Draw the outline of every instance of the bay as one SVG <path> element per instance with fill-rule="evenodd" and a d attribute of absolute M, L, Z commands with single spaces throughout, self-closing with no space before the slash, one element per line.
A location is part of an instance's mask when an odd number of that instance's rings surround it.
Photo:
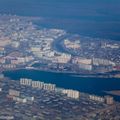
<path fill-rule="evenodd" d="M 35 16 L 44 18 L 42 20 L 37 22 L 36 24 L 43 27 L 50 28 L 54 28 L 63 29 L 71 33 L 76 34 L 93 37 L 97 37 L 107 39 L 120 40 L 120 0 L 0 0 L 0 14 L 7 14 L 23 16 Z M 5 75 L 11 78 L 12 79 L 18 80 L 22 77 L 30 78 L 34 80 L 38 80 L 43 81 L 49 83 L 54 83 L 59 87 L 67 88 L 100 95 L 104 95 L 103 91 L 106 91 L 120 89 L 120 81 L 119 79 L 111 78 L 112 79 L 104 78 L 89 78 L 75 77 L 70 74 L 55 73 L 38 71 L 32 71 L 21 70 L 17 71 L 11 71 L 5 72 Z"/>
<path fill-rule="evenodd" d="M 43 71 L 34 70 L 30 70 L 20 69 L 22 70 L 8 71 L 4 72 L 4 74 L 5 76 L 10 78 L 14 80 L 20 80 L 20 78 L 28 78 L 33 80 L 42 81 L 46 83 L 49 83 L 56 84 L 56 86 L 62 88 L 78 90 L 78 91 L 88 93 L 99 95 L 107 95 L 103 92 L 106 91 L 120 90 L 120 79 L 116 78 L 99 78 L 83 77 L 77 77 L 72 74 L 68 73 L 58 73 Z M 115 98 L 120 100 L 120 97 L 115 97 Z"/>
<path fill-rule="evenodd" d="M 34 16 L 41 17 L 44 19 L 43 20 L 39 22 L 39 25 L 44 27 L 57 28 L 63 29 L 69 32 L 74 34 L 78 34 L 93 37 L 105 38 L 107 39 L 120 40 L 120 1 L 118 0 L 0 0 L 0 13 L 3 14 L 7 14 L 25 16 Z"/>

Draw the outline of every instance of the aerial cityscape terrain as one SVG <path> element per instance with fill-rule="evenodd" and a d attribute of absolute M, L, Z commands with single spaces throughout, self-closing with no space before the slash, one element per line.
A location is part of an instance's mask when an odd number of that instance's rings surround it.
<path fill-rule="evenodd" d="M 19 120 L 120 120 L 120 103 L 115 99 L 113 95 L 119 95 L 119 91 L 106 91 L 106 96 L 100 96 L 93 94 L 86 93 L 73 89 L 68 89 L 59 87 L 55 84 L 43 82 L 43 81 L 26 78 L 21 78 L 18 80 L 13 80 L 8 77 L 4 76 L 4 71 L 10 71 L 23 69 L 30 70 L 34 70 L 47 71 L 61 73 L 71 73 L 72 75 L 85 77 L 96 78 L 119 78 L 120 76 L 119 69 L 120 71 L 120 42 L 116 41 L 98 38 L 94 38 L 83 36 L 76 34 L 72 34 L 62 29 L 50 28 L 43 28 L 34 23 L 42 18 L 36 17 L 23 17 L 15 15 L 8 15 L 0 15 L 0 109 L 0 119 L 5 120 L 12 120 L 10 119 Z"/>
<path fill-rule="evenodd" d="M 120 120 L 120 11 L 120 0 L 0 0 L 0 120 Z"/>
<path fill-rule="evenodd" d="M 7 15 L 1 15 L 0 18 L 0 55 L 1 71 L 15 69 L 19 69 L 23 68 L 30 69 L 47 70 L 59 72 L 81 73 L 87 75 L 85 74 L 91 75 L 107 77 L 118 77 L 120 76 L 118 71 L 120 70 L 120 42 L 118 41 L 106 40 L 97 38 L 93 38 L 76 35 L 73 35 L 68 33 L 64 30 L 56 29 L 39 28 L 34 22 L 36 20 L 41 18 L 27 17 L 23 17 Z"/>
<path fill-rule="evenodd" d="M 110 117 L 111 119 L 112 120 L 119 120 L 120 118 L 120 114 L 119 116 L 120 110 L 120 103 L 115 101 L 114 101 L 113 97 L 109 96 L 102 97 L 85 93 L 82 93 L 74 90 L 59 88 L 53 84 L 48 84 L 43 82 L 31 80 L 32 79 L 21 78 L 20 81 L 11 80 L 7 78 L 2 78 L 2 76 L 1 75 L 0 86 L 0 100 L 1 98 L 0 106 L 1 110 L 0 111 L 0 119 L 9 120 L 13 119 L 16 120 L 64 120 L 93 120 L 93 119 L 97 120 L 101 119 L 102 120 L 109 120 Z"/>

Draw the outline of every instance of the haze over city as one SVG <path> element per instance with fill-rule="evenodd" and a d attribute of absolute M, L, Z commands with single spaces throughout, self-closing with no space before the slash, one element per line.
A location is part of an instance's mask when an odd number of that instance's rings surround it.
<path fill-rule="evenodd" d="M 6 0 L 1 0 L 0 3 L 0 102 L 0 120 L 94 120 L 120 120 L 120 43 L 120 0 L 100 0 L 102 1 L 94 0 L 60 0 Z"/>

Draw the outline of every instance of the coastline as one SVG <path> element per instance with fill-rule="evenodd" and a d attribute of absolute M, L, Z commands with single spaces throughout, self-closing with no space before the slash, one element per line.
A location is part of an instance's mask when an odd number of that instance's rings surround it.
<path fill-rule="evenodd" d="M 61 74 L 67 74 L 74 77 L 78 77 L 79 78 L 80 77 L 85 78 L 89 78 L 87 77 L 92 78 L 102 78 L 100 79 L 105 78 L 112 78 L 110 79 L 114 78 L 119 79 L 119 77 L 116 77 L 112 75 L 113 76 L 108 76 L 107 74 L 107 76 L 104 74 L 99 75 L 97 74 L 91 74 L 79 73 L 71 71 L 61 71 L 57 70 L 59 71 L 47 69 L 43 69 L 31 67 L 27 68 L 28 67 L 24 68 L 16 68 L 2 71 L 2 73 L 9 71 L 13 71 L 22 70 L 32 70 L 44 72 L 56 73 Z"/>

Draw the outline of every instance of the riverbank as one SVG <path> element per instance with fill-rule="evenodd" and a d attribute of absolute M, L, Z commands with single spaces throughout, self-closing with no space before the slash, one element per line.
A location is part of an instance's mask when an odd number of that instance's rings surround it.
<path fill-rule="evenodd" d="M 27 67 L 25 68 L 18 68 L 10 69 L 2 71 L 2 73 L 7 72 L 5 71 L 9 71 L 24 70 L 33 70 L 43 72 L 41 71 L 46 72 L 48 72 L 62 74 L 69 74 L 70 76 L 77 77 L 88 78 L 86 77 L 93 78 L 114 78 L 118 79 L 120 78 L 115 75 L 111 75 L 111 73 L 105 74 L 91 74 L 87 73 L 89 74 L 83 73 L 79 73 L 71 71 L 63 71 L 55 70 L 47 69 L 39 68 L 31 67 Z"/>

